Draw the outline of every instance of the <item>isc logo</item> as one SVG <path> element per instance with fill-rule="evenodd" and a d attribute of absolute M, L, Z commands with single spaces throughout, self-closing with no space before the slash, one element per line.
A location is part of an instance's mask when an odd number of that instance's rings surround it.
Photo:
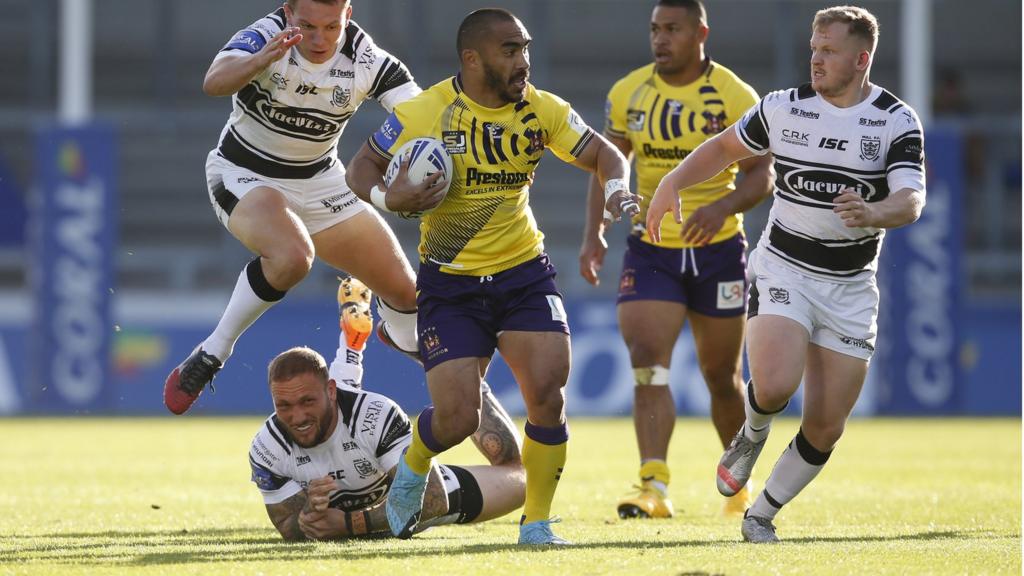
<path fill-rule="evenodd" d="M 849 140 L 839 140 L 841 139 L 822 137 L 817 147 L 825 149 L 845 151 Z"/>

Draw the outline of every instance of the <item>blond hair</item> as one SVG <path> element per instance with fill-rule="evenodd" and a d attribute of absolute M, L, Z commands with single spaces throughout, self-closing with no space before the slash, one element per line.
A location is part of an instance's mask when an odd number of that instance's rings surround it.
<path fill-rule="evenodd" d="M 295 347 L 279 354 L 271 361 L 268 367 L 268 379 L 270 383 L 287 381 L 297 376 L 308 373 L 315 375 L 325 382 L 329 381 L 329 373 L 325 359 L 317 352 L 307 347 Z"/>
<path fill-rule="evenodd" d="M 822 9 L 815 14 L 812 29 L 816 29 L 820 27 L 825 27 L 837 22 L 847 24 L 849 35 L 860 37 L 868 42 L 872 53 L 876 50 L 879 34 L 879 27 L 877 19 L 872 13 L 861 7 L 845 5 Z"/>

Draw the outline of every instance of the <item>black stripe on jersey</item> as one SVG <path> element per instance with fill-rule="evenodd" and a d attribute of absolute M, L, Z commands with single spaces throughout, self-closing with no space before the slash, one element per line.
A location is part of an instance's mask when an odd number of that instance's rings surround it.
<path fill-rule="evenodd" d="M 898 99 L 888 91 L 883 89 L 877 98 L 872 103 L 873 106 L 882 110 L 887 110 L 895 105 L 899 103 Z"/>
<path fill-rule="evenodd" d="M 769 252 L 777 256 L 789 264 L 812 273 L 838 278 L 848 278 L 863 274 L 865 270 L 858 270 L 846 272 L 835 272 L 821 269 L 810 266 L 800 261 L 786 255 L 769 244 L 767 248 Z"/>
<path fill-rule="evenodd" d="M 350 20 L 345 30 L 345 40 L 339 52 L 351 60 L 355 61 L 356 52 L 365 35 L 359 26 L 354 21 Z"/>
<path fill-rule="evenodd" d="M 812 239 L 792 233 L 782 228 L 777 222 L 773 222 L 769 237 L 770 245 L 790 258 L 810 266 L 833 273 L 859 272 L 871 263 L 877 255 L 879 247 L 879 239 L 877 235 L 847 241 L 842 245 L 830 245 L 821 240 Z"/>
<path fill-rule="evenodd" d="M 393 65 L 391 58 L 386 58 L 384 62 L 381 65 L 371 85 L 369 93 L 370 93 L 372 97 L 376 98 L 378 94 L 377 91 L 378 85 L 386 74 L 388 69 Z"/>
<path fill-rule="evenodd" d="M 355 427 L 358 420 L 358 416 L 361 409 L 365 401 L 367 395 L 364 393 L 360 394 L 354 406 L 352 414 L 353 416 L 348 426 L 349 430 L 351 436 L 355 437 Z"/>
<path fill-rule="evenodd" d="M 669 100 L 667 99 L 663 104 L 659 121 L 659 126 L 663 141 L 672 139 L 672 137 L 668 131 L 668 118 L 670 109 Z"/>
<path fill-rule="evenodd" d="M 570 153 L 573 157 L 578 158 L 594 136 L 594 130 L 587 130 L 587 132 L 580 138 L 576 144 L 572 149 Z"/>
<path fill-rule="evenodd" d="M 379 147 L 372 135 L 367 139 L 367 143 L 370 149 L 374 152 L 379 156 L 389 161 L 390 161 L 393 155 Z"/>
<path fill-rule="evenodd" d="M 536 119 L 536 114 L 532 112 L 530 112 L 522 118 L 521 119 L 521 123 L 525 125 L 529 124 L 529 122 L 535 119 Z"/>
<path fill-rule="evenodd" d="M 680 105 L 680 108 L 677 114 L 671 114 L 670 126 L 671 128 L 673 138 L 678 138 L 682 137 L 681 119 L 683 111 L 682 105 Z"/>
<path fill-rule="evenodd" d="M 655 111 L 658 103 L 660 99 L 660 94 L 656 94 L 656 98 L 654 100 L 648 113 L 648 128 L 649 136 L 652 140 L 655 138 L 653 129 L 654 125 L 654 121 Z"/>
<path fill-rule="evenodd" d="M 920 172 L 924 172 L 923 166 L 919 163 L 900 162 L 902 163 L 893 164 L 887 167 L 886 173 L 887 175 L 893 171 L 900 169 L 908 169 L 915 170 Z"/>
<path fill-rule="evenodd" d="M 517 142 L 519 137 L 518 134 L 513 133 L 510 141 L 510 145 L 513 156 L 519 156 L 519 151 Z"/>
<path fill-rule="evenodd" d="M 524 108 L 529 105 L 529 101 L 524 100 L 517 102 L 514 106 L 514 111 L 517 112 L 521 111 Z"/>
<path fill-rule="evenodd" d="M 355 412 L 354 407 L 356 401 L 360 395 L 359 392 L 338 388 L 336 396 L 336 402 L 341 413 L 342 421 L 342 425 L 346 427 L 350 427 Z"/>
<path fill-rule="evenodd" d="M 809 201 L 798 196 L 796 196 L 776 188 L 774 192 L 775 197 L 787 201 L 791 203 L 809 207 L 830 210 L 830 211 L 834 209 L 834 204 Z"/>
<path fill-rule="evenodd" d="M 290 444 L 291 444 L 290 440 L 286 443 L 284 439 L 286 436 L 282 430 L 280 436 L 275 430 L 275 426 L 279 427 L 281 427 L 280 421 L 275 414 L 264 425 L 274 440 L 284 449 L 287 454 L 291 454 Z M 274 422 L 274 426 L 270 425 L 272 420 Z"/>
<path fill-rule="evenodd" d="M 488 198 L 479 198 L 474 204 L 470 213 L 443 223 L 439 222 L 432 222 L 432 227 L 424 236 L 425 253 L 422 261 L 433 261 L 447 263 L 453 262 L 465 247 L 491 219 L 496 211 L 506 201 L 503 196 Z"/>
<path fill-rule="evenodd" d="M 499 135 L 495 135 L 492 139 L 494 149 L 498 158 L 500 162 L 508 162 L 508 157 L 503 149 L 502 143 L 502 139 Z M 488 131 L 489 134 L 493 132 Z"/>
<path fill-rule="evenodd" d="M 381 428 L 382 432 L 381 437 L 376 450 L 376 455 L 378 458 L 383 456 L 392 450 L 396 444 L 411 434 L 411 425 L 408 419 L 396 408 L 392 407 L 388 414 L 384 424 Z"/>
<path fill-rule="evenodd" d="M 819 163 L 784 156 L 775 154 L 774 157 L 777 161 L 782 161 L 798 167 L 812 167 L 823 168 L 836 171 L 868 176 L 877 176 L 881 175 L 885 172 L 881 170 L 861 170 L 839 165 Z"/>
<path fill-rule="evenodd" d="M 460 83 L 458 76 L 456 76 L 452 78 L 452 82 L 453 88 L 456 94 L 460 94 L 462 91 Z"/>
<path fill-rule="evenodd" d="M 295 179 L 306 179 L 314 177 L 333 165 L 334 159 L 330 156 L 326 156 L 310 164 L 304 165 L 287 165 L 261 156 L 251 151 L 241 144 L 232 131 L 229 131 L 221 142 L 218 151 L 222 157 L 239 166 L 270 178 Z"/>
<path fill-rule="evenodd" d="M 471 147 L 475 163 L 480 164 L 479 154 L 478 153 L 476 141 L 477 121 L 476 117 L 473 117 L 471 125 L 471 131 L 470 137 Z"/>
<path fill-rule="evenodd" d="M 724 106 L 724 101 L 720 99 L 712 99 L 710 100 L 705 100 L 704 103 L 706 105 L 710 105 L 715 104 Z"/>
<path fill-rule="evenodd" d="M 741 137 L 749 148 L 758 151 L 766 150 L 770 145 L 769 132 L 765 117 L 763 113 L 763 100 L 758 105 L 757 111 L 746 124 L 740 126 L 737 132 Z"/>
<path fill-rule="evenodd" d="M 714 93 L 717 94 L 717 90 L 712 86 L 708 85 L 704 85 L 706 86 L 701 86 L 699 89 L 699 93 L 702 94 Z"/>
<path fill-rule="evenodd" d="M 393 89 L 412 81 L 412 76 L 408 69 L 399 61 L 392 61 L 387 71 L 383 73 L 382 77 L 379 73 L 376 87 L 371 92 L 371 96 L 376 99 Z"/>
<path fill-rule="evenodd" d="M 800 100 L 814 97 L 816 94 L 810 83 L 806 83 L 796 88 L 796 98 Z"/>
<path fill-rule="evenodd" d="M 217 181 L 213 187 L 213 195 L 216 202 L 225 213 L 230 216 L 232 212 L 239 200 L 236 196 L 226 189 L 222 181 Z"/>
<path fill-rule="evenodd" d="M 307 167 L 323 160 L 321 158 L 310 161 L 292 161 L 261 150 L 241 136 L 233 126 L 230 126 L 225 138 L 229 136 L 237 141 L 238 144 L 242 146 L 248 151 L 269 160 L 292 167 Z"/>
<path fill-rule="evenodd" d="M 286 15 L 283 7 L 276 10 L 272 13 L 267 16 L 267 17 L 275 22 L 279 26 L 279 30 L 284 30 L 286 23 Z M 268 37 L 268 41 L 270 40 Z"/>
<path fill-rule="evenodd" d="M 758 315 L 759 307 L 759 291 L 757 290 L 756 279 L 750 284 L 747 317 L 748 320 Z"/>
<path fill-rule="evenodd" d="M 497 159 L 492 150 L 492 137 L 491 124 L 487 122 L 482 123 L 481 138 L 485 155 L 488 163 L 491 164 L 497 164 Z M 475 123 L 475 117 L 474 119 L 474 125 Z"/>
<path fill-rule="evenodd" d="M 353 53 L 358 52 L 364 39 L 366 38 L 366 35 L 357 25 L 356 30 L 357 34 L 353 42 Z"/>
<path fill-rule="evenodd" d="M 688 123 L 689 129 L 690 132 L 694 132 L 696 131 L 695 126 L 695 121 L 696 115 L 692 110 L 689 115 Z"/>

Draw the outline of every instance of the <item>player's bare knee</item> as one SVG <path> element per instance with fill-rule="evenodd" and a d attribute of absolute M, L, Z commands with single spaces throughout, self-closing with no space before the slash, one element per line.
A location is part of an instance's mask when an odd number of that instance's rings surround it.
<path fill-rule="evenodd" d="M 292 242 L 283 245 L 270 252 L 267 256 L 268 262 L 265 268 L 269 268 L 267 276 L 271 283 L 277 287 L 284 289 L 290 288 L 298 283 L 307 276 L 312 267 L 314 252 L 311 244 L 300 242 Z"/>
<path fill-rule="evenodd" d="M 716 366 L 706 365 L 702 365 L 702 372 L 712 400 L 721 400 L 725 401 L 737 398 L 742 397 L 743 385 L 741 374 L 737 373 L 736 368 L 733 364 Z"/>
<path fill-rule="evenodd" d="M 633 369 L 635 386 L 639 389 L 651 389 L 651 387 L 665 387 L 669 386 L 669 376 L 670 372 L 669 367 L 657 364 L 646 367 L 636 367 Z"/>
<path fill-rule="evenodd" d="M 443 411 L 436 407 L 432 421 L 436 433 L 438 428 L 443 428 L 443 435 L 450 440 L 456 440 L 460 442 L 474 434 L 480 426 L 480 409 L 462 405 L 457 405 Z"/>

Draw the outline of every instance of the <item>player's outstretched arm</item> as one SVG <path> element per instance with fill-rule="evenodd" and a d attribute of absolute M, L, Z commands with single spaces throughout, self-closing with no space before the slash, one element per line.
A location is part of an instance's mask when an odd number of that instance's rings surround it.
<path fill-rule="evenodd" d="M 701 183 L 715 176 L 733 163 L 754 155 L 740 140 L 734 124 L 713 138 L 702 143 L 676 167 L 662 178 L 651 201 L 646 218 L 647 234 L 656 242 L 660 242 L 660 223 L 667 212 L 672 211 L 676 222 L 682 224 L 678 191 Z"/>
<path fill-rule="evenodd" d="M 282 58 L 291 47 L 303 40 L 296 27 L 289 27 L 276 34 L 260 51 L 251 54 L 243 52 L 219 55 L 212 63 L 205 76 L 203 86 L 204 93 L 210 96 L 228 96 L 233 95 L 272 63 Z"/>
<path fill-rule="evenodd" d="M 586 219 L 579 257 L 580 274 L 589 284 L 596 286 L 600 284 L 598 274 L 602 266 L 607 250 L 607 243 L 604 237 L 605 221 L 603 216 L 604 212 L 604 196 L 601 184 L 596 175 L 591 175 L 588 186 Z M 628 163 L 631 158 L 632 146 L 629 140 L 606 134 L 606 139 L 621 151 Z"/>
<path fill-rule="evenodd" d="M 743 175 L 742 179 L 737 183 L 735 190 L 713 202 L 699 208 L 690 215 L 683 224 L 681 235 L 684 240 L 691 244 L 704 245 L 710 242 L 720 230 L 729 216 L 745 212 L 758 204 L 770 195 L 775 176 L 771 155 L 767 154 L 763 156 L 755 156 L 739 161 L 739 168 Z"/>
<path fill-rule="evenodd" d="M 834 212 L 840 216 L 848 227 L 894 228 L 913 223 L 919 219 L 925 204 L 925 191 L 903 188 L 891 194 L 885 199 L 878 202 L 868 203 L 853 189 L 847 188 L 834 199 Z"/>
<path fill-rule="evenodd" d="M 623 217 L 631 217 L 639 214 L 639 198 L 629 191 L 629 179 L 630 175 L 629 164 L 624 155 L 601 135 L 595 135 L 572 164 L 595 175 L 604 190 L 604 220 L 617 221 Z"/>
<path fill-rule="evenodd" d="M 289 541 L 307 540 L 299 525 L 299 515 L 307 504 L 307 499 L 305 491 L 296 494 L 279 503 L 266 505 L 268 516 L 281 535 L 284 540 Z"/>

